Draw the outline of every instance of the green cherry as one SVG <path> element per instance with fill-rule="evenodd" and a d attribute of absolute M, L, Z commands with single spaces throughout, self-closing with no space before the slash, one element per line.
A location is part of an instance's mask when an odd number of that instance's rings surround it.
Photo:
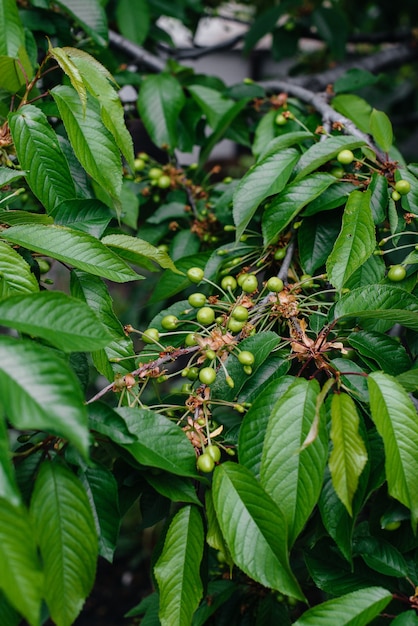
<path fill-rule="evenodd" d="M 390 267 L 390 268 L 387 275 L 388 279 L 393 282 L 399 282 L 401 281 L 405 278 L 406 274 L 406 269 L 401 265 L 394 265 Z"/>
<path fill-rule="evenodd" d="M 212 458 L 215 463 L 219 463 L 221 456 L 221 452 L 218 446 L 217 446 L 213 444 L 209 444 L 206 448 L 205 453 L 207 454 Z"/>
<path fill-rule="evenodd" d="M 246 350 L 242 350 L 238 355 L 238 360 L 242 365 L 246 366 L 250 366 L 254 363 L 255 359 L 254 354 L 251 352 Z"/>
<path fill-rule="evenodd" d="M 235 278 L 230 275 L 224 276 L 221 282 L 221 286 L 223 290 L 235 290 L 237 286 L 237 282 Z"/>
<path fill-rule="evenodd" d="M 251 293 L 255 291 L 258 287 L 258 282 L 256 276 L 253 274 L 248 274 L 244 279 L 240 285 L 242 289 L 245 293 Z"/>
<path fill-rule="evenodd" d="M 154 343 L 159 341 L 160 335 L 158 329 L 154 328 L 149 328 L 142 334 L 142 338 L 144 342 L 149 344 Z"/>
<path fill-rule="evenodd" d="M 284 287 L 284 283 L 283 282 L 280 278 L 276 277 L 271 277 L 267 282 L 266 286 L 269 291 L 276 293 L 278 293 L 282 291 Z"/>
<path fill-rule="evenodd" d="M 215 313 L 213 309 L 207 306 L 204 306 L 197 311 L 196 318 L 199 323 L 203 325 L 208 326 L 212 324 L 215 320 Z"/>
<path fill-rule="evenodd" d="M 207 299 L 205 295 L 203 293 L 197 292 L 192 294 L 188 297 L 188 302 L 191 306 L 195 308 L 199 308 L 203 307 L 206 303 Z"/>
<path fill-rule="evenodd" d="M 348 165 L 348 164 L 352 163 L 355 157 L 352 151 L 347 149 L 344 149 L 339 152 L 337 156 L 337 160 L 339 163 Z"/>
<path fill-rule="evenodd" d="M 241 322 L 243 322 L 247 321 L 249 315 L 248 310 L 248 309 L 241 305 L 236 305 L 231 314 L 233 318 Z"/>
<path fill-rule="evenodd" d="M 197 461 L 197 465 L 198 469 L 204 473 L 208 473 L 212 472 L 215 466 L 215 462 L 212 457 L 208 454 L 207 453 L 203 453 L 198 457 Z"/>
<path fill-rule="evenodd" d="M 405 195 L 409 193 L 411 189 L 411 185 L 410 184 L 407 180 L 401 179 L 395 183 L 395 190 L 401 195 Z"/>
<path fill-rule="evenodd" d="M 206 385 L 212 385 L 216 378 L 216 372 L 213 368 L 209 367 L 205 367 L 200 370 L 199 375 L 199 381 Z"/>
<path fill-rule="evenodd" d="M 187 272 L 187 276 L 189 280 L 193 283 L 197 284 L 198 283 L 202 280 L 204 276 L 204 272 L 201 268 L 197 267 L 193 267 L 188 269 Z"/>
<path fill-rule="evenodd" d="M 162 328 L 166 330 L 174 330 L 178 325 L 178 319 L 176 316 L 172 315 L 166 315 L 166 316 L 162 318 L 161 323 Z"/>

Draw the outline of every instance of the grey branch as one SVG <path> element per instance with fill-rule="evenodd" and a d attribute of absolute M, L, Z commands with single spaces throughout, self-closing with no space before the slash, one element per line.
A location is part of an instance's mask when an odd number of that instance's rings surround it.
<path fill-rule="evenodd" d="M 109 29 L 109 42 L 111 46 L 129 55 L 133 61 L 136 61 L 144 65 L 151 70 L 155 72 L 161 72 L 165 69 L 166 63 L 163 59 L 147 51 L 143 48 L 131 42 L 119 34 Z"/>

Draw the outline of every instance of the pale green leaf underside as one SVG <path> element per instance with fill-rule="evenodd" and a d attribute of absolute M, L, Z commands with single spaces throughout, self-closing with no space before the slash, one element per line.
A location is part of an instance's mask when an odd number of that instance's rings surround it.
<path fill-rule="evenodd" d="M 102 238 L 101 242 L 117 251 L 120 250 L 121 255 L 123 250 L 125 250 L 138 256 L 138 264 L 141 264 L 141 258 L 145 258 L 155 262 L 161 267 L 165 269 L 170 269 L 175 272 L 178 272 L 173 262 L 167 253 L 152 245 L 147 241 L 127 235 L 119 234 L 114 235 L 108 235 Z"/>
<path fill-rule="evenodd" d="M 59 292 L 44 291 L 34 294 L 12 296 L 0 302 L 0 325 L 9 327 L 32 336 L 43 338 L 65 352 L 86 351 L 97 350 L 106 346 L 111 340 L 111 336 L 91 310 L 86 304 Z"/>
<path fill-rule="evenodd" d="M 416 527 L 418 519 L 418 483 L 416 479 L 418 472 L 418 417 L 417 412 L 409 396 L 395 378 L 381 372 L 374 372 L 368 376 L 368 383 L 370 395 L 370 404 L 372 418 L 383 441 L 385 449 L 385 468 L 389 494 L 411 510 L 411 519 L 413 527 Z"/>
<path fill-rule="evenodd" d="M 165 538 L 163 550 L 154 568 L 154 572 L 158 585 L 160 597 L 160 603 L 159 616 L 162 626 L 191 626 L 193 614 L 201 599 L 203 592 L 203 588 L 200 576 L 200 564 L 203 554 L 203 526 L 201 517 L 197 508 L 193 506 L 184 506 L 173 518 Z"/>
<path fill-rule="evenodd" d="M 33 529 L 26 510 L 21 506 L 16 507 L 0 497 L 0 587 L 4 592 L 9 601 L 27 620 L 31 626 L 38 626 L 39 622 L 41 603 L 43 591 L 43 578 L 33 535 Z"/>
<path fill-rule="evenodd" d="M 92 274 L 100 276 L 116 282 L 123 282 L 135 280 L 142 277 L 135 272 L 118 256 L 95 238 L 85 233 L 59 226 L 31 224 L 12 227 L 2 234 L 3 238 L 14 243 L 56 259 Z"/>
<path fill-rule="evenodd" d="M 378 587 L 369 587 L 329 600 L 310 609 L 303 614 L 294 624 L 294 626 L 337 626 L 367 626 L 387 605 L 392 599 L 392 595 L 388 590 Z"/>
<path fill-rule="evenodd" d="M 217 466 L 213 479 L 213 502 L 221 530 L 234 561 L 238 567 L 254 580 L 267 587 L 275 589 L 283 593 L 304 600 L 303 595 L 290 569 L 288 557 L 286 521 L 284 515 L 248 469 L 240 465 L 227 462 Z"/>
<path fill-rule="evenodd" d="M 39 291 L 39 285 L 34 275 L 31 271 L 29 265 L 20 254 L 15 251 L 11 246 L 0 241 L 0 296 L 3 297 L 17 293 L 31 293 Z"/>
<path fill-rule="evenodd" d="M 108 130 L 102 120 L 99 103 L 88 95 L 86 108 L 84 108 L 78 94 L 72 87 L 62 85 L 53 88 L 50 92 L 57 105 L 72 147 L 77 158 L 87 173 L 114 199 L 119 199 L 122 188 L 122 168 L 119 150 L 112 135 Z"/>
<path fill-rule="evenodd" d="M 333 395 L 331 406 L 331 438 L 333 446 L 329 461 L 329 466 L 334 488 L 350 515 L 352 515 L 352 500 L 357 488 L 359 478 L 367 461 L 367 451 L 364 443 L 358 432 L 359 418 L 354 401 L 347 393 L 338 393 Z"/>
<path fill-rule="evenodd" d="M 8 336 L 0 336 L 0 394 L 2 405 L 9 420 L 18 430 L 41 430 L 69 440 L 86 456 L 89 443 L 89 434 L 87 426 L 87 413 L 81 388 L 74 372 L 60 356 L 50 349 L 29 340 L 17 340 Z"/>
<path fill-rule="evenodd" d="M 78 478 L 62 464 L 46 461 L 42 465 L 36 481 L 31 502 L 31 514 L 44 565 L 45 583 L 45 597 L 52 619 L 57 626 L 70 626 L 78 615 L 87 596 L 90 592 L 94 582 L 98 552 L 98 540 L 92 510 L 86 493 Z"/>

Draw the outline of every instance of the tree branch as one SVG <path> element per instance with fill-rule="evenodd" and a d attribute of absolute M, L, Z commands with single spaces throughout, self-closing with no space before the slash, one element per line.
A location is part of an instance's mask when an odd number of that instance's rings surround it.
<path fill-rule="evenodd" d="M 147 51 L 143 48 L 131 42 L 119 34 L 109 29 L 109 40 L 110 46 L 119 50 L 130 56 L 134 62 L 136 61 L 144 65 L 153 72 L 161 72 L 165 69 L 166 63 L 163 59 Z"/>

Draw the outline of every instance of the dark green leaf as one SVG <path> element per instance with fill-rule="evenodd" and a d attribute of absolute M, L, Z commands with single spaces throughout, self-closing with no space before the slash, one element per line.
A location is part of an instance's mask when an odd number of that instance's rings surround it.
<path fill-rule="evenodd" d="M 352 274 L 370 257 L 376 247 L 375 230 L 370 207 L 370 192 L 353 191 L 350 195 L 343 216 L 342 227 L 326 265 L 329 281 L 340 291 Z"/>
<path fill-rule="evenodd" d="M 316 270 L 324 265 L 332 249 L 341 227 L 341 220 L 339 216 L 330 214 L 325 221 L 316 217 L 310 218 L 305 218 L 298 230 L 298 239 L 300 259 L 303 268 L 306 273 L 313 275 Z"/>
<path fill-rule="evenodd" d="M 371 621 L 375 617 L 385 608 L 392 598 L 392 594 L 384 588 L 376 587 L 369 587 L 344 595 L 339 598 L 331 599 L 308 610 L 295 622 L 295 626 L 336 626 L 337 622 L 339 626 L 367 626 Z"/>
<path fill-rule="evenodd" d="M 283 512 L 287 523 L 289 535 L 289 545 L 292 545 L 302 530 L 319 497 L 322 486 L 323 474 L 328 454 L 328 438 L 325 426 L 325 420 L 321 418 L 315 440 L 302 450 L 302 448 L 320 409 L 317 405 L 319 387 L 316 381 L 309 381 L 301 378 L 295 380 L 273 407 L 267 427 L 263 445 L 260 474 L 260 481 L 262 485 Z"/>
<path fill-rule="evenodd" d="M 21 502 L 21 497 L 18 490 L 10 453 L 9 444 L 9 438 L 5 421 L 2 417 L 0 420 L 0 498 L 6 500 L 13 506 L 18 506 Z"/>
<path fill-rule="evenodd" d="M 91 199 L 79 199 L 61 202 L 51 213 L 54 219 L 55 224 L 82 231 L 94 237 L 99 238 L 101 237 L 112 217 L 109 208 L 99 200 Z"/>
<path fill-rule="evenodd" d="M 196 493 L 195 487 L 191 481 L 187 481 L 184 477 L 180 477 L 162 472 L 157 474 L 147 473 L 147 482 L 159 493 L 174 502 L 188 503 L 200 506 L 202 505 Z"/>
<path fill-rule="evenodd" d="M 10 184 L 16 180 L 27 175 L 27 172 L 23 171 L 20 171 L 6 167 L 0 166 L 0 188 Z"/>
<path fill-rule="evenodd" d="M 375 224 L 380 224 L 385 220 L 387 211 L 388 201 L 388 188 L 387 179 L 378 172 L 373 173 L 371 182 L 369 186 L 371 193 L 371 200 L 370 200 L 373 219 Z"/>
<path fill-rule="evenodd" d="M 7 327 L 14 328 L 20 332 L 37 337 L 41 337 L 65 352 L 92 351 L 106 346 L 111 340 L 111 336 L 88 306 L 76 299 L 59 292 L 43 291 L 35 294 L 21 295 L 15 295 L 0 301 L 0 324 Z"/>
<path fill-rule="evenodd" d="M 216 466 L 213 479 L 213 500 L 220 527 L 234 561 L 238 567 L 254 580 L 264 585 L 301 600 L 305 599 L 290 569 L 288 559 L 286 522 L 283 514 L 267 493 L 263 489 L 251 472 L 242 466 L 229 462 Z M 244 533 L 246 541 L 241 541 Z"/>
<path fill-rule="evenodd" d="M 339 9 L 337 5 L 332 6 L 320 6 L 314 9 L 312 13 L 312 21 L 317 29 L 320 36 L 328 45 L 332 53 L 337 59 L 341 59 L 345 56 L 347 36 L 349 32 L 348 21 L 345 12 Z"/>
<path fill-rule="evenodd" d="M 156 145 L 171 152 L 177 144 L 177 125 L 178 117 L 185 103 L 185 97 L 182 89 L 178 81 L 174 76 L 165 73 L 161 73 L 156 75 L 148 75 L 141 85 L 138 102 L 138 106 L 139 112 L 144 123 L 151 138 Z"/>
<path fill-rule="evenodd" d="M 381 372 L 374 372 L 368 376 L 370 399 L 371 415 L 379 433 L 383 439 L 385 450 L 385 465 L 389 494 L 411 510 L 411 519 L 413 528 L 415 528 L 418 520 L 418 484 L 416 480 L 418 469 L 418 416 L 415 408 L 409 396 L 395 378 Z"/>
<path fill-rule="evenodd" d="M 33 213 L 29 211 L 19 210 L 14 210 L 0 209 L 0 222 L 12 226 L 22 224 L 34 223 L 49 224 L 53 224 L 54 222 L 53 218 L 50 215 L 44 214 Z"/>
<path fill-rule="evenodd" d="M 295 181 L 300 180 L 329 161 L 336 157 L 339 152 L 344 149 L 348 149 L 352 150 L 364 145 L 364 141 L 347 136 L 332 136 L 321 142 L 318 142 L 310 147 L 301 157 L 295 170 L 296 174 Z"/>
<path fill-rule="evenodd" d="M 203 554 L 203 525 L 199 510 L 192 506 L 188 506 L 180 509 L 171 522 L 165 538 L 163 550 L 154 568 L 154 572 L 158 585 L 160 596 L 160 603 L 159 616 L 162 626 L 187 626 L 191 625 L 193 614 L 197 607 L 203 594 L 203 587 L 200 578 L 200 564 Z"/>
<path fill-rule="evenodd" d="M 0 622 L 6 626 L 18 626 L 21 622 L 21 616 L 12 606 L 8 601 L 2 591 L 0 589 Z"/>
<path fill-rule="evenodd" d="M 357 350 L 363 355 L 376 361 L 380 368 L 387 373 L 395 376 L 411 367 L 411 361 L 404 347 L 394 338 L 384 334 L 376 332 L 362 330 L 350 334 L 348 340 L 351 346 Z"/>
<path fill-rule="evenodd" d="M 18 429 L 41 430 L 69 440 L 86 456 L 89 443 L 89 435 L 87 427 L 87 414 L 81 389 L 73 371 L 60 356 L 50 349 L 30 341 L 20 341 L 8 336 L 0 336 L 0 394 L 3 406 L 11 423 Z"/>
<path fill-rule="evenodd" d="M 134 443 L 137 438 L 135 434 L 131 433 L 123 417 L 108 405 L 104 403 L 96 401 L 88 404 L 89 429 L 95 431 L 100 434 L 119 444 L 127 444 Z"/>
<path fill-rule="evenodd" d="M 375 84 L 379 79 L 379 78 L 367 70 L 358 68 L 352 68 L 348 70 L 334 82 L 333 87 L 334 91 L 336 94 L 355 91 L 364 87 Z"/>
<path fill-rule="evenodd" d="M 398 287 L 394 287 L 390 285 L 378 285 L 369 285 L 358 289 L 354 289 L 349 293 L 343 296 L 337 303 L 333 311 L 333 319 L 345 317 L 353 317 L 385 320 L 393 324 L 398 323 L 418 331 L 418 298 Z"/>
<path fill-rule="evenodd" d="M 318 197 L 305 207 L 303 212 L 303 216 L 311 216 L 321 212 L 330 210 L 345 205 L 350 194 L 354 189 L 353 183 L 343 182 L 337 180 L 335 184 L 329 187 Z"/>
<path fill-rule="evenodd" d="M 125 444 L 124 448 L 141 464 L 159 468 L 174 474 L 182 476 L 197 476 L 196 459 L 193 447 L 183 431 L 173 422 L 164 416 L 148 409 L 138 409 L 123 407 L 117 410 L 120 416 L 124 419 L 129 431 L 138 438 L 133 444 Z"/>
<path fill-rule="evenodd" d="M 3 34 L 0 43 L 0 54 L 11 57 L 16 57 L 20 47 L 25 44 L 25 37 L 22 23 L 19 16 L 17 5 L 15 0 L 2 0 L 0 4 L 0 30 Z"/>
<path fill-rule="evenodd" d="M 314 135 L 305 131 L 293 131 L 273 138 L 269 141 L 260 141 L 261 146 L 260 147 L 259 160 L 263 160 L 267 157 L 278 152 L 288 148 L 296 144 L 299 144 L 305 141 L 314 139 Z M 276 117 L 277 111 L 272 111 Z"/>
<path fill-rule="evenodd" d="M 289 148 L 282 151 L 276 152 L 260 161 L 248 171 L 239 184 L 235 192 L 233 200 L 233 215 L 236 228 L 236 236 L 238 241 L 262 201 L 269 196 L 278 193 L 284 188 L 299 157 L 298 153 L 294 148 Z"/>
<path fill-rule="evenodd" d="M 115 478 L 112 472 L 104 467 L 97 465 L 93 465 L 80 474 L 80 479 L 86 491 L 95 520 L 96 530 L 99 540 L 99 554 L 107 560 L 112 562 L 118 536 L 121 516 L 119 511 L 118 492 L 118 486 Z"/>
<path fill-rule="evenodd" d="M 199 158 L 200 167 L 206 164 L 210 154 L 214 148 L 224 136 L 235 119 L 247 104 L 247 99 L 245 99 L 237 102 L 222 115 L 215 127 L 212 134 L 210 135 L 202 146 Z"/>
<path fill-rule="evenodd" d="M 53 621 L 59 626 L 70 626 L 81 610 L 85 599 L 90 592 L 94 582 L 98 552 L 98 543 L 95 523 L 90 503 L 82 485 L 73 473 L 63 465 L 46 461 L 41 466 L 35 485 L 31 503 L 31 515 L 44 566 L 45 582 L 45 598 Z"/>
<path fill-rule="evenodd" d="M 286 188 L 273 199 L 264 212 L 262 220 L 262 228 L 264 244 L 266 246 L 273 242 L 282 231 L 298 214 L 306 205 L 320 195 L 332 184 L 336 182 L 335 177 L 325 173 L 316 173 L 294 183 L 287 185 Z"/>
<path fill-rule="evenodd" d="M 97 276 L 101 276 L 116 282 L 124 282 L 143 278 L 132 270 L 124 261 L 95 238 L 85 233 L 64 227 L 52 225 L 29 224 L 27 225 L 15 226 L 2 233 L 2 237 L 11 242 L 56 259 Z"/>
<path fill-rule="evenodd" d="M 360 555 L 368 566 L 374 570 L 385 575 L 400 578 L 405 578 L 408 574 L 408 566 L 402 554 L 392 545 L 388 542 L 380 538 L 376 538 L 371 536 L 361 537 L 355 538 L 354 545 L 354 550 L 356 554 Z"/>
<path fill-rule="evenodd" d="M 272 410 L 277 401 L 294 381 L 294 378 L 290 376 L 285 376 L 278 380 L 273 381 L 267 386 L 263 386 L 263 390 L 261 394 L 258 387 L 258 394 L 244 418 L 240 429 L 238 446 L 240 463 L 248 468 L 259 480 L 264 440 L 267 426 Z"/>
<path fill-rule="evenodd" d="M 376 284 L 383 280 L 386 273 L 386 266 L 381 256 L 372 255 L 356 270 L 355 270 L 346 283 L 345 288 L 350 290 L 365 286 L 365 287 L 371 284 Z"/>
<path fill-rule="evenodd" d="M 204 269 L 207 261 L 210 255 L 210 252 L 204 252 L 194 255 L 186 256 L 176 261 L 176 267 L 179 273 L 175 273 L 169 269 L 165 271 L 155 288 L 150 299 L 150 303 L 152 303 L 169 298 L 191 285 L 189 280 L 186 275 L 187 270 L 192 267 L 198 267 Z"/>
<path fill-rule="evenodd" d="M 318 503 L 319 509 L 323 523 L 327 531 L 337 545 L 341 553 L 349 564 L 352 562 L 352 536 L 355 520 L 350 516 L 342 502 L 338 496 L 334 488 L 329 468 L 326 468 L 322 490 Z M 315 581 L 321 589 L 329 590 L 320 585 Z M 348 568 L 348 564 L 344 563 L 343 569 Z"/>
<path fill-rule="evenodd" d="M 397 618 L 392 621 L 391 626 L 418 626 L 418 617 L 415 611 L 411 610 L 400 614 Z"/>
<path fill-rule="evenodd" d="M 361 131 L 368 133 L 370 133 L 370 117 L 372 109 L 371 105 L 362 98 L 361 97 L 351 94 L 338 95 L 332 99 L 332 104 L 333 108 L 340 113 L 341 113 L 356 124 Z"/>
<path fill-rule="evenodd" d="M 27 180 L 30 188 L 44 206 L 49 213 L 62 201 L 74 198 L 76 194 L 68 164 L 61 150 L 57 136 L 49 124 L 45 115 L 40 109 L 32 105 L 26 105 L 18 111 L 9 115 L 9 124 L 21 167 L 27 171 Z"/>
<path fill-rule="evenodd" d="M 124 37 L 137 44 L 142 45 L 147 36 L 150 25 L 150 8 L 146 0 L 138 0 L 134 3 L 130 0 L 120 0 L 116 7 L 116 14 L 118 26 L 121 33 Z"/>

